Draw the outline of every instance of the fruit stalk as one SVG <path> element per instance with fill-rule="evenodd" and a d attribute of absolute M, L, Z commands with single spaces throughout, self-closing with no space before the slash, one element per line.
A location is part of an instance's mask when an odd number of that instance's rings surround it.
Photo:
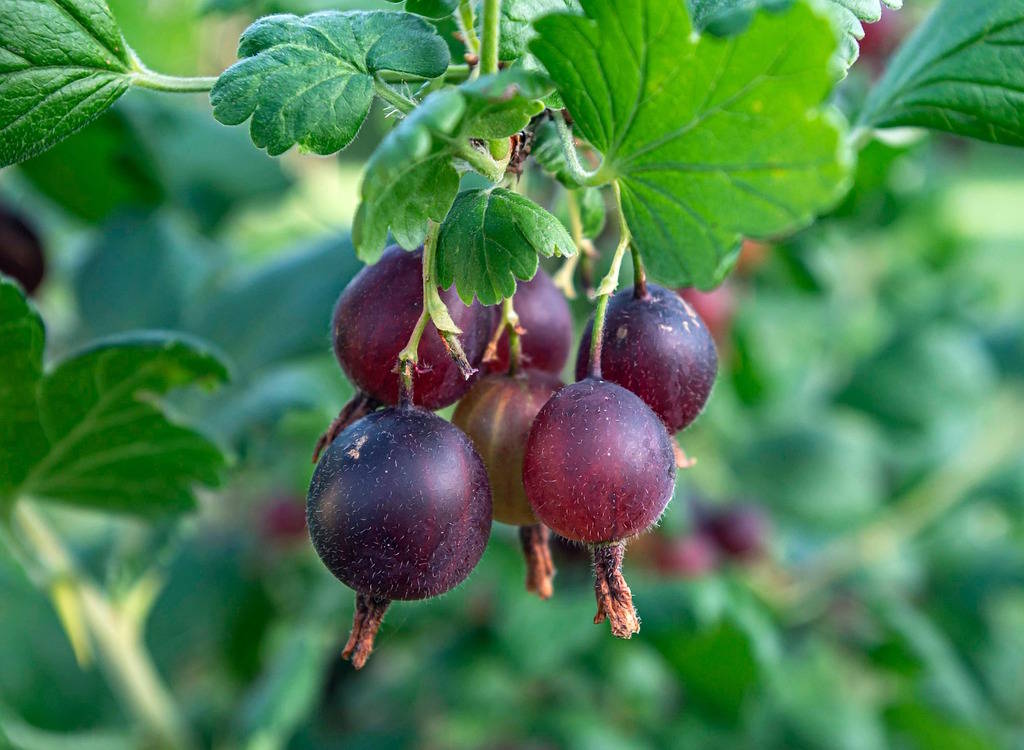
<path fill-rule="evenodd" d="M 642 299 L 649 296 L 645 268 L 641 254 L 635 243 L 631 243 L 631 249 L 634 273 L 634 299 Z"/>
<path fill-rule="evenodd" d="M 597 607 L 594 623 L 599 624 L 608 618 L 612 634 L 621 638 L 628 639 L 640 630 L 640 624 L 632 599 L 631 591 L 622 574 L 621 569 L 626 544 L 620 541 L 611 544 L 598 546 L 593 550 Z"/>
<path fill-rule="evenodd" d="M 617 287 L 623 258 L 626 250 L 631 245 L 631 235 L 622 208 L 621 191 L 617 182 L 613 184 L 613 191 L 615 196 L 620 230 L 620 238 L 613 257 L 610 269 L 603 279 L 599 287 L 594 320 L 590 354 L 590 377 L 601 378 L 601 357 L 606 313 L 609 300 Z"/>
<path fill-rule="evenodd" d="M 503 302 L 502 310 L 504 325 L 509 335 L 509 366 L 508 375 L 516 375 L 521 368 L 522 358 L 522 345 L 519 318 L 514 308 L 513 297 L 508 297 Z"/>
<path fill-rule="evenodd" d="M 342 652 L 342 657 L 350 661 L 355 669 L 362 669 L 373 650 L 375 637 L 379 629 L 386 611 L 390 604 L 389 600 L 360 593 L 356 594 L 356 605 L 352 629 L 348 640 Z"/>
<path fill-rule="evenodd" d="M 526 587 L 527 591 L 534 593 L 540 598 L 545 600 L 550 598 L 553 593 L 553 579 L 555 571 L 550 548 L 550 530 L 541 523 L 531 525 L 519 527 L 519 536 L 527 568 Z"/>

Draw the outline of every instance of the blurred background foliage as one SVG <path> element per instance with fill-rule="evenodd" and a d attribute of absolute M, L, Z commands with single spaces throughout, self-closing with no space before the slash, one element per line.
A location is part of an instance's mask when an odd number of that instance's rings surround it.
<path fill-rule="evenodd" d="M 314 440 L 351 393 L 331 356 L 327 329 L 333 300 L 358 268 L 348 237 L 361 164 L 389 124 L 380 111 L 340 158 L 268 157 L 251 146 L 243 129 L 216 125 L 203 98 L 169 102 L 134 90 L 109 113 L 46 154 L 0 174 L 0 203 L 40 235 L 50 269 L 36 299 L 48 324 L 51 357 L 101 335 L 139 328 L 183 329 L 215 344 L 232 364 L 233 382 L 214 394 L 185 393 L 174 408 L 216 438 L 233 458 L 229 481 L 190 518 L 151 525 L 63 509 L 48 514 L 89 571 L 120 601 L 141 597 L 146 644 L 206 747 L 634 748 L 1024 748 L 1024 251 L 1024 155 L 1008 149 L 909 132 L 864 148 L 851 195 L 818 225 L 773 246 L 748 245 L 738 272 L 712 295 L 689 295 L 716 331 L 723 365 L 710 406 L 680 441 L 698 465 L 680 476 L 675 500 L 659 529 L 631 546 L 626 567 L 644 623 L 640 637 L 621 643 L 590 623 L 594 606 L 587 559 L 579 548 L 557 547 L 556 597 L 545 604 L 525 594 L 514 529 L 498 526 L 482 563 L 467 583 L 438 601 L 394 605 L 369 666 L 357 676 L 339 657 L 353 596 L 321 567 L 306 540 L 302 508 Z M 131 748 L 126 719 L 95 664 L 79 664 L 50 602 L 4 552 L 0 556 L 0 740 L 20 748 Z M 142 56 L 170 74 L 216 73 L 233 59 L 233 40 L 255 14 L 357 5 L 336 0 L 112 0 L 113 10 Z M 865 57 L 837 93 L 837 104 L 851 109 L 913 11 L 870 28 Z M 535 172 L 524 177 L 558 202 L 557 191 Z M 580 323 L 590 312 L 583 293 L 573 304 Z"/>

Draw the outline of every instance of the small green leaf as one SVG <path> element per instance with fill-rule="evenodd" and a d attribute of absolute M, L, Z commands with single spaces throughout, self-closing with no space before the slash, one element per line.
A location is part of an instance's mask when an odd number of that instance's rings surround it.
<path fill-rule="evenodd" d="M 384 138 L 368 162 L 361 187 L 361 203 L 355 217 L 352 235 L 358 257 L 368 263 L 376 262 L 386 245 L 389 226 L 398 243 L 409 250 L 424 242 L 427 220 L 442 221 L 454 201 L 459 185 L 459 175 L 454 164 L 454 149 L 450 137 L 460 123 L 465 109 L 465 100 L 457 90 L 449 88 L 430 94 L 421 105 Z"/>
<path fill-rule="evenodd" d="M 1024 5 L 1018 0 L 993 0 L 983 3 L 943 0 L 890 61 L 885 74 L 869 95 L 859 119 L 859 124 L 876 127 L 919 126 L 1009 145 L 1024 146 L 1024 15 Z"/>
<path fill-rule="evenodd" d="M 394 71 L 428 79 L 443 75 L 451 58 L 445 42 L 426 20 L 408 13 L 391 11 L 347 12 L 323 11 L 306 16 L 276 15 L 258 20 L 243 33 L 239 46 L 240 60 L 221 75 L 211 93 L 215 117 L 224 124 L 237 125 L 252 117 L 250 131 L 254 144 L 277 156 L 297 143 L 302 149 L 326 156 L 347 146 L 358 132 L 368 114 L 374 95 L 374 74 L 383 71 Z"/>
<path fill-rule="evenodd" d="M 464 119 L 459 131 L 465 137 L 486 139 L 507 137 L 517 133 L 527 126 L 532 118 L 544 110 L 542 99 L 553 91 L 552 83 L 542 72 L 511 67 L 496 74 L 482 77 L 458 87 L 466 99 L 466 110 Z"/>
<path fill-rule="evenodd" d="M 503 188 L 465 191 L 459 195 L 442 225 L 439 238 L 437 259 L 439 280 L 444 289 L 455 283 L 460 298 L 470 305 L 475 295 L 484 305 L 494 304 L 515 294 L 517 278 L 526 282 L 532 278 L 538 267 L 538 256 L 569 256 L 575 254 L 576 249 L 567 231 L 556 218 L 529 199 Z"/>
<path fill-rule="evenodd" d="M 220 451 L 204 437 L 167 419 L 155 398 L 169 390 L 201 382 L 221 382 L 228 374 L 217 359 L 194 344 L 163 334 L 141 334 L 99 342 L 81 353 L 61 361 L 48 374 L 42 371 L 43 325 L 18 288 L 0 278 L 0 363 L 6 368 L 0 394 L 0 497 L 8 501 L 22 494 L 96 509 L 155 516 L 194 508 L 193 484 L 216 485 L 224 460 Z"/>
<path fill-rule="evenodd" d="M 835 82 L 829 65 L 836 43 L 830 22 L 801 3 L 782 14 L 759 13 L 746 33 L 726 39 L 694 35 L 684 6 L 652 0 L 584 0 L 586 16 L 554 15 L 539 19 L 531 47 L 558 86 L 579 131 L 605 158 L 595 182 L 618 181 L 628 224 L 654 278 L 675 286 L 714 287 L 731 268 L 742 236 L 769 236 L 795 229 L 835 202 L 845 189 L 850 158 L 842 137 L 843 127 L 821 104 Z"/>
<path fill-rule="evenodd" d="M 131 81 L 130 63 L 124 40 L 104 0 L 0 0 L 0 167 L 20 162 L 50 147 L 97 117 L 129 88 Z"/>

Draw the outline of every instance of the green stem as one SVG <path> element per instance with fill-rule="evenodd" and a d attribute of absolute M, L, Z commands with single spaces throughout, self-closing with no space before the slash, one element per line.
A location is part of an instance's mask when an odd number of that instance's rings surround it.
<path fill-rule="evenodd" d="M 374 88 L 376 94 L 404 114 L 408 114 L 416 108 L 417 102 L 401 94 L 391 87 L 381 77 L 374 77 Z"/>
<path fill-rule="evenodd" d="M 631 242 L 631 250 L 634 274 L 634 297 L 639 300 L 648 296 L 645 266 L 639 249 L 635 243 Z"/>
<path fill-rule="evenodd" d="M 428 80 L 443 80 L 455 83 L 467 80 L 472 70 L 468 64 L 451 64 L 445 73 L 437 79 L 426 79 L 422 77 L 407 73 L 395 71 L 381 71 L 376 74 L 377 78 L 387 83 L 409 83 L 422 82 Z"/>
<path fill-rule="evenodd" d="M 475 21 L 473 8 L 470 0 L 460 0 L 456 20 L 463 37 L 467 49 L 470 54 L 479 58 L 481 51 L 481 43 L 475 31 Z M 471 74 L 471 76 L 476 74 L 480 68 L 475 68 Z"/>
<path fill-rule="evenodd" d="M 100 589 L 83 575 L 59 539 L 32 506 L 23 500 L 15 506 L 11 520 L 17 527 L 19 537 L 31 551 L 49 578 L 64 580 L 77 599 L 86 625 L 102 659 L 102 663 L 110 681 L 126 707 L 146 729 L 161 748 L 187 748 L 193 746 L 185 723 L 169 691 L 159 676 L 135 629 L 111 603 Z"/>
<path fill-rule="evenodd" d="M 132 83 L 136 86 L 163 92 L 180 93 L 198 93 L 211 91 L 218 77 L 184 77 L 164 75 L 147 70 L 143 70 L 133 74 Z"/>
<path fill-rule="evenodd" d="M 617 182 L 612 184 L 615 196 L 620 230 L 620 239 L 615 251 L 610 268 L 598 288 L 590 352 L 590 377 L 601 378 L 601 355 L 603 342 L 606 312 L 608 303 L 611 296 L 616 290 L 622 262 L 626 249 L 630 246 L 631 236 L 622 208 L 621 197 L 621 191 Z"/>
<path fill-rule="evenodd" d="M 485 75 L 497 73 L 499 68 L 500 13 L 501 0 L 484 0 L 483 4 L 482 25 L 482 39 L 480 57 L 480 64 L 481 74 Z"/>
<path fill-rule="evenodd" d="M 475 148 L 470 144 L 465 142 L 457 143 L 453 141 L 456 146 L 456 155 L 467 163 L 475 170 L 492 182 L 499 182 L 504 176 L 507 165 L 507 157 L 503 162 L 497 161 L 489 154 Z"/>
<path fill-rule="evenodd" d="M 560 138 L 568 172 L 571 178 L 580 186 L 601 186 L 609 181 L 603 171 L 603 164 L 596 170 L 591 171 L 584 168 L 578 154 L 571 128 L 566 120 L 564 111 L 559 111 L 553 119 Z"/>
<path fill-rule="evenodd" d="M 516 375 L 521 368 L 522 358 L 522 344 L 519 330 L 520 324 L 519 318 L 514 308 L 513 297 L 508 297 L 503 302 L 502 310 L 504 323 L 509 337 L 509 375 Z"/>

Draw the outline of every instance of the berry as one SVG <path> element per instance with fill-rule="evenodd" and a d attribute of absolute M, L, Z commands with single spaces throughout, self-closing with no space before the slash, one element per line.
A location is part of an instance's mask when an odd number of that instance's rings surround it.
<path fill-rule="evenodd" d="M 345 374 L 363 393 L 385 404 L 398 404 L 399 378 L 395 368 L 399 353 L 407 343 L 422 311 L 422 250 L 407 252 L 396 245 L 386 250 L 378 262 L 361 270 L 341 294 L 335 308 L 332 325 L 335 354 Z M 419 346 L 419 369 L 416 377 L 414 399 L 416 404 L 431 410 L 442 408 L 456 402 L 473 384 L 463 376 L 432 323 L 428 323 Z M 469 363 L 479 365 L 493 326 L 493 314 L 477 302 L 469 308 L 459 300 L 454 290 L 440 293 L 457 326 L 462 329 L 461 342 Z"/>
<path fill-rule="evenodd" d="M 662 420 L 670 432 L 675 433 L 692 423 L 702 410 L 710 394 L 717 370 L 717 353 L 708 328 L 693 309 L 676 294 L 657 285 L 649 285 L 646 292 L 638 295 L 632 290 L 623 290 L 610 299 L 607 309 L 600 364 L 602 377 L 628 389 L 642 398 Z M 577 359 L 576 375 L 579 380 L 588 373 L 593 318 L 584 331 Z"/>
<path fill-rule="evenodd" d="M 690 578 L 696 578 L 711 572 L 718 563 L 718 550 L 715 542 L 702 532 L 679 537 L 663 539 L 656 552 L 655 562 L 658 570 L 664 574 Z"/>
<path fill-rule="evenodd" d="M 261 525 L 264 537 L 272 542 L 282 544 L 288 544 L 306 536 L 306 518 L 303 504 L 300 499 L 287 495 L 282 495 L 271 498 L 261 509 Z"/>
<path fill-rule="evenodd" d="M 479 561 L 488 540 L 492 516 L 490 490 L 484 464 L 466 436 L 450 423 L 423 409 L 405 406 L 373 412 L 348 427 L 328 446 L 314 472 L 307 501 L 307 520 L 313 545 L 328 570 L 357 593 L 356 615 L 351 636 L 343 654 L 359 669 L 372 651 L 374 635 L 391 600 L 416 600 L 440 595 L 463 581 Z"/>
<path fill-rule="evenodd" d="M 523 471 L 526 494 L 539 520 L 560 535 L 594 546 L 596 590 L 599 608 L 596 623 L 609 617 L 614 635 L 627 638 L 639 629 L 629 589 L 621 575 L 622 541 L 646 530 L 657 521 L 673 495 L 676 464 L 671 440 L 659 418 L 635 394 L 613 383 L 591 377 L 559 390 L 538 413 L 527 443 Z"/>
<path fill-rule="evenodd" d="M 523 461 L 528 437 L 536 415 L 553 394 L 564 385 L 556 375 L 536 370 L 526 370 L 514 375 L 490 375 L 477 382 L 456 408 L 452 421 L 468 435 L 485 463 L 490 480 L 495 521 L 521 526 L 521 540 L 528 563 L 527 589 L 546 599 L 552 594 L 551 581 L 554 571 L 548 547 L 546 529 L 537 526 L 538 521 L 527 499 L 523 481 Z"/>
<path fill-rule="evenodd" d="M 565 297 L 544 270 L 539 270 L 530 282 L 519 282 L 514 299 L 514 306 L 524 333 L 521 338 L 523 359 L 526 367 L 553 373 L 560 373 L 568 360 L 573 340 L 573 330 L 571 314 Z M 509 368 L 509 344 L 507 330 L 499 340 L 495 359 L 488 363 L 488 370 L 493 373 L 505 373 Z M 497 325 L 503 325 L 499 314 Z"/>
<path fill-rule="evenodd" d="M 0 205 L 0 272 L 18 281 L 27 293 L 31 294 L 40 286 L 45 274 L 45 259 L 41 243 L 35 231 L 18 215 Z"/>
<path fill-rule="evenodd" d="M 722 508 L 705 508 L 699 512 L 698 521 L 703 532 L 713 540 L 722 553 L 734 559 L 745 560 L 758 556 L 764 549 L 767 532 L 767 522 L 761 511 L 754 506 L 743 504 L 738 504 Z"/>

